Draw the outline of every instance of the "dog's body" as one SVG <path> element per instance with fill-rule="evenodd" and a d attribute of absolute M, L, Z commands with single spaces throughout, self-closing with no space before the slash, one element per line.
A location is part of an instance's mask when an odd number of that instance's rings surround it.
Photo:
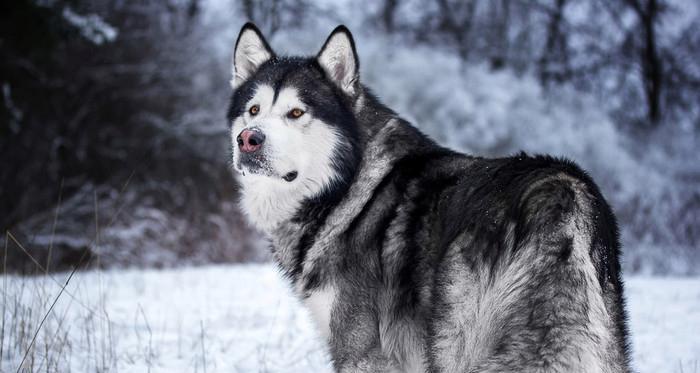
<path fill-rule="evenodd" d="M 275 259 L 309 309 L 328 345 L 337 372 L 629 372 L 624 306 L 619 261 L 619 246 L 615 218 L 593 181 L 572 163 L 547 157 L 520 156 L 498 159 L 475 158 L 442 148 L 377 101 L 357 79 L 358 62 L 350 33 L 342 27 L 334 31 L 316 58 L 277 58 L 254 26 L 246 25 L 241 32 L 234 56 L 234 93 L 229 114 L 234 142 L 234 166 L 241 174 L 242 206 L 252 222 L 271 238 Z"/>

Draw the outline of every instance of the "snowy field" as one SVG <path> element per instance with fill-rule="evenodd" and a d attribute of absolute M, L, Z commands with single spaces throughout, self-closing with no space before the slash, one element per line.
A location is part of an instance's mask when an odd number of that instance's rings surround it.
<path fill-rule="evenodd" d="M 25 372 L 331 372 L 327 356 L 308 317 L 271 265 L 241 265 L 163 270 L 94 271 L 75 274 L 38 334 L 35 346 L 25 359 Z M 641 373 L 700 372 L 700 278 L 680 279 L 631 277 L 626 281 L 635 368 Z M 15 372 L 38 324 L 68 276 L 62 272 L 51 277 L 26 278 L 3 276 L 2 310 L 3 314 L 0 372 Z"/>

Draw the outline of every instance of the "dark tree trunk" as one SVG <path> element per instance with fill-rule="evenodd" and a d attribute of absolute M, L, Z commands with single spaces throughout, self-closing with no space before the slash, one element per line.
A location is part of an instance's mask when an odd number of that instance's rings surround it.
<path fill-rule="evenodd" d="M 396 10 L 398 6 L 398 0 L 385 0 L 382 8 L 381 17 L 381 21 L 387 33 L 391 33 L 395 31 L 395 16 Z"/>
<path fill-rule="evenodd" d="M 646 17 L 643 18 L 643 25 L 645 32 L 645 45 L 643 51 L 643 69 L 645 80 L 649 119 L 655 124 L 659 122 L 661 109 L 662 69 L 661 62 L 657 48 L 655 30 L 655 23 L 658 18 L 658 8 L 656 0 L 648 0 L 647 5 Z"/>
<path fill-rule="evenodd" d="M 438 4 L 440 8 L 441 16 L 441 28 L 453 37 L 458 53 L 462 61 L 466 61 L 469 56 L 470 47 L 468 44 L 469 38 L 473 24 L 474 15 L 476 10 L 477 0 L 472 0 L 462 4 L 461 2 L 451 3 L 446 0 L 438 0 Z"/>
<path fill-rule="evenodd" d="M 567 42 L 566 37 L 562 29 L 562 23 L 564 19 L 564 9 L 566 5 L 566 0 L 556 0 L 554 9 L 550 13 L 550 18 L 547 27 L 547 37 L 542 55 L 539 59 L 538 64 L 539 73 L 541 82 L 545 85 L 552 81 L 560 83 L 566 80 L 568 76 L 568 62 Z"/>
<path fill-rule="evenodd" d="M 499 1 L 493 0 L 490 2 L 491 8 L 491 16 L 494 27 L 491 45 L 490 64 L 492 70 L 500 70 L 506 66 L 509 44 L 508 35 L 510 12 L 510 0 L 501 0 Z"/>
<path fill-rule="evenodd" d="M 659 54 L 656 37 L 656 24 L 659 20 L 661 12 L 661 7 L 658 0 L 626 0 L 627 4 L 633 9 L 639 20 L 642 34 L 642 40 L 638 50 L 647 110 L 647 117 L 652 125 L 657 125 L 661 118 L 661 97 L 663 81 L 663 77 L 662 62 Z"/>

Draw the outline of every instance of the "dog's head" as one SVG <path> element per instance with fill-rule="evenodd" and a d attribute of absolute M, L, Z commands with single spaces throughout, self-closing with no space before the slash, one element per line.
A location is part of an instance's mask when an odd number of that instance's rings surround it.
<path fill-rule="evenodd" d="M 258 29 L 253 24 L 246 24 L 241 31 L 234 49 L 232 86 L 234 90 L 228 114 L 233 148 L 233 166 L 240 175 L 239 180 L 243 187 L 243 207 L 256 225 L 264 228 L 289 215 L 305 200 L 318 198 L 351 181 L 360 158 L 359 134 L 353 108 L 361 89 L 358 79 L 359 64 L 352 36 L 343 25 L 335 29 L 315 57 L 280 57 L 275 54 Z"/>

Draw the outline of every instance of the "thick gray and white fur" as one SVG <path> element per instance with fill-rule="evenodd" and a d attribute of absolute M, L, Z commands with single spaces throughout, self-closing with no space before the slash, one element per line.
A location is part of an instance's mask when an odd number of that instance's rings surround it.
<path fill-rule="evenodd" d="M 327 346 L 336 372 L 630 372 L 626 320 L 619 259 L 620 248 L 615 217 L 593 180 L 574 163 L 561 159 L 523 154 L 494 159 L 466 155 L 441 147 L 385 106 L 359 80 L 359 62 L 351 34 L 343 25 L 334 30 L 315 57 L 278 57 L 254 25 L 245 24 L 236 43 L 233 61 L 232 95 L 228 116 L 233 147 L 233 162 L 241 187 L 241 206 L 250 221 L 269 237 L 275 261 L 311 314 Z"/>

